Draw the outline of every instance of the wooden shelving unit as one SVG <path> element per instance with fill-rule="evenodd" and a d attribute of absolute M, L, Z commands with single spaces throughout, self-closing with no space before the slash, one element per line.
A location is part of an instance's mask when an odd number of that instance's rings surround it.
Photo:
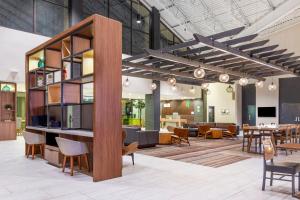
<path fill-rule="evenodd" d="M 122 36 L 122 25 L 117 21 L 97 15 L 93 15 L 32 50 L 26 54 L 26 71 L 27 97 L 27 126 L 29 131 L 34 129 L 37 133 L 46 134 L 46 143 L 48 138 L 53 138 L 48 143 L 49 149 L 47 155 L 56 148 L 54 137 L 67 137 L 64 131 L 76 132 L 76 136 L 72 137 L 68 133 L 68 138 L 84 141 L 88 143 L 92 157 L 91 161 L 93 168 L 92 174 L 95 181 L 103 180 L 120 176 L 122 167 L 121 144 L 121 88 Z M 88 130 L 93 136 L 92 140 L 85 138 Z M 51 135 L 53 129 L 57 130 L 56 135 L 61 129 L 61 133 L 55 136 Z M 77 137 L 81 130 L 84 137 Z M 59 159 L 61 157 L 56 155 L 55 157 Z M 48 131 L 38 131 L 40 130 L 50 130 Z M 61 162 L 57 161 L 56 165 Z"/>
<path fill-rule="evenodd" d="M 16 139 L 16 85 L 15 83 L 7 82 L 0 82 L 0 127 L 1 131 L 0 136 L 0 140 L 12 140 Z"/>

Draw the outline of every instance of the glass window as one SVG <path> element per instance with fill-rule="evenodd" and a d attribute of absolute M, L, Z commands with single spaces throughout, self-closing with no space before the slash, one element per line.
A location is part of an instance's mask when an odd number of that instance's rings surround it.
<path fill-rule="evenodd" d="M 110 0 L 109 3 L 109 17 L 111 18 L 119 21 L 122 22 L 123 26 L 125 26 L 129 27 L 132 25 L 130 24 L 131 18 L 131 4 L 130 0 Z"/>
<path fill-rule="evenodd" d="M 161 23 L 160 26 L 161 39 L 161 43 L 160 47 L 162 48 L 173 45 L 174 43 L 174 35 L 165 25 Z"/>
<path fill-rule="evenodd" d="M 10 28 L 24 31 L 31 32 L 33 31 L 33 0 L 25 0 L 27 1 L 21 0 L 1 0 L 0 3 L 0 26 L 2 26 Z"/>
<path fill-rule="evenodd" d="M 131 32 L 130 27 L 127 27 L 123 26 L 122 32 L 123 30 L 122 37 L 122 52 L 125 54 L 131 55 Z"/>
<path fill-rule="evenodd" d="M 98 14 L 103 16 L 107 16 L 108 14 L 108 0 L 82 0 L 82 9 L 84 18 L 88 17 L 89 16 L 94 14 Z"/>
<path fill-rule="evenodd" d="M 46 1 L 40 0 L 36 0 L 36 27 L 35 29 L 36 33 L 48 36 L 53 36 L 61 32 L 67 28 L 68 26 L 68 8 L 52 3 Z"/>

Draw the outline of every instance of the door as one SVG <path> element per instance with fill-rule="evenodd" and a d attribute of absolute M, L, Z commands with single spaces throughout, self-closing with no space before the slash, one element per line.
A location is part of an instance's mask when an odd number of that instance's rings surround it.
<path fill-rule="evenodd" d="M 208 122 L 215 122 L 215 107 L 213 106 L 209 106 L 208 111 Z"/>
<path fill-rule="evenodd" d="M 247 111 L 248 117 L 247 124 L 252 125 L 250 126 L 255 126 L 256 124 L 256 105 L 248 105 L 247 107 Z"/>

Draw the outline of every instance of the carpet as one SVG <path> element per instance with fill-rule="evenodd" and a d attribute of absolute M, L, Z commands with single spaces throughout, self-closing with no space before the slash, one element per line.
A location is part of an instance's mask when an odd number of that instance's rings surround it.
<path fill-rule="evenodd" d="M 162 158 L 170 159 L 200 165 L 217 168 L 251 158 L 249 154 L 242 152 L 242 139 L 237 139 L 233 140 L 229 139 L 204 140 L 200 138 L 190 138 L 191 147 L 186 144 L 176 145 L 178 144 L 170 145 L 158 145 L 155 147 L 143 149 L 139 150 L 138 153 L 151 156 Z"/>

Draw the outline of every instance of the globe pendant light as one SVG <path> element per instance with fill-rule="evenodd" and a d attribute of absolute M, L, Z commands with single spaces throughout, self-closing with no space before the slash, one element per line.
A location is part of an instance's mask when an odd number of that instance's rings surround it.
<path fill-rule="evenodd" d="M 171 88 L 174 92 L 175 91 L 177 90 L 177 86 L 175 84 L 171 86 Z"/>
<path fill-rule="evenodd" d="M 248 84 L 248 79 L 246 78 L 240 78 L 239 83 L 241 86 L 244 86 Z"/>
<path fill-rule="evenodd" d="M 273 82 L 272 80 L 272 83 L 268 86 L 268 90 L 270 91 L 274 91 L 278 88 L 277 87 Z"/>
<path fill-rule="evenodd" d="M 256 87 L 259 88 L 263 88 L 264 82 L 262 81 L 257 81 L 255 84 Z"/>
<path fill-rule="evenodd" d="M 209 85 L 209 83 L 202 83 L 201 85 L 201 89 L 206 90 L 208 89 Z"/>
<path fill-rule="evenodd" d="M 130 85 L 130 81 L 129 81 L 128 77 L 127 77 L 123 84 L 124 87 L 128 87 Z"/>
<path fill-rule="evenodd" d="M 226 92 L 231 93 L 233 92 L 233 89 L 231 85 L 230 85 L 226 88 Z"/>
<path fill-rule="evenodd" d="M 205 70 L 201 68 L 198 68 L 194 70 L 194 77 L 196 78 L 200 78 L 198 79 L 204 78 L 205 74 Z"/>
<path fill-rule="evenodd" d="M 175 85 L 176 84 L 176 80 L 173 76 L 173 78 L 168 78 L 168 83 L 171 85 Z"/>
<path fill-rule="evenodd" d="M 229 75 L 227 74 L 220 74 L 219 79 L 219 81 L 225 83 L 229 81 Z"/>
<path fill-rule="evenodd" d="M 152 90 L 155 90 L 157 87 L 156 83 L 152 82 L 150 86 L 151 91 Z"/>
<path fill-rule="evenodd" d="M 193 85 L 190 89 L 190 93 L 195 94 L 195 89 Z"/>

